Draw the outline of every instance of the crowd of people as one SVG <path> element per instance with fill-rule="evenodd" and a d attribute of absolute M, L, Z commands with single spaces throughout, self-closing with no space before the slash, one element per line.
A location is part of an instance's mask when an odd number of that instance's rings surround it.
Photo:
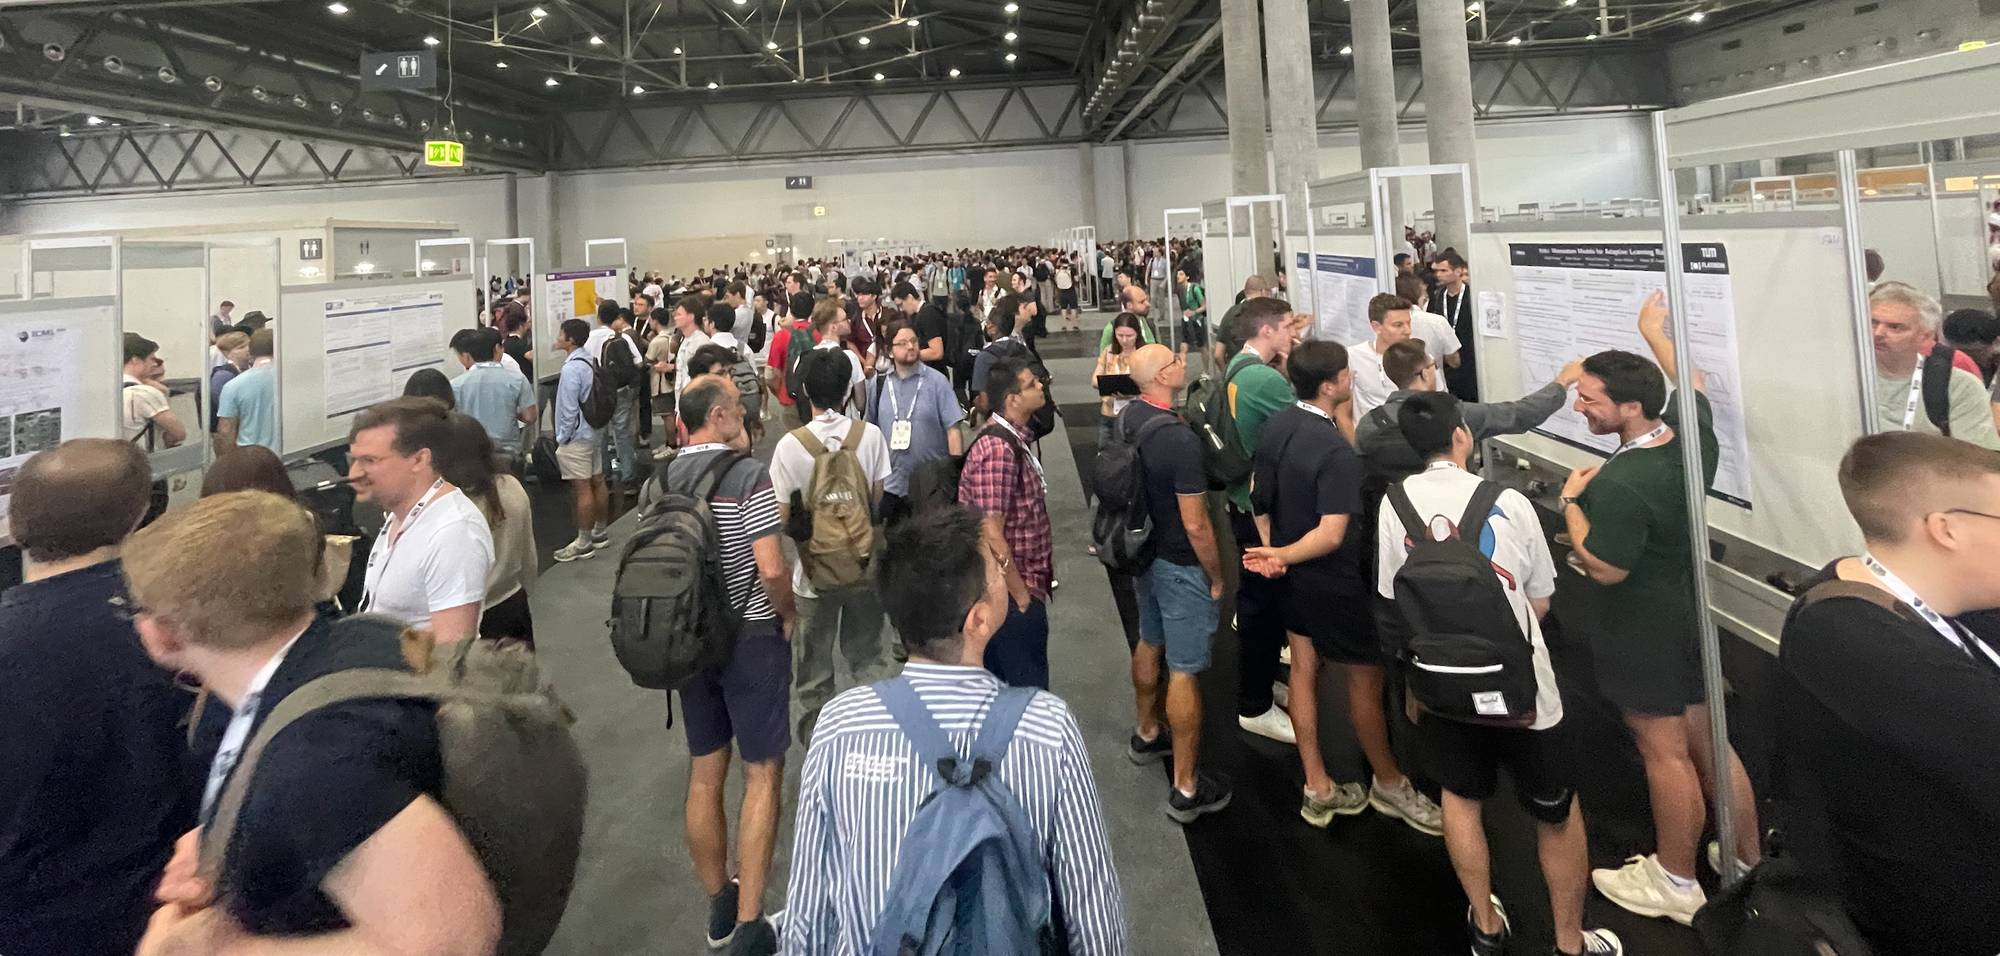
<path fill-rule="evenodd" d="M 9 518 L 28 578 L 0 600 L 0 742 L 0 953 L 250 953 L 281 942 L 333 952 L 510 953 L 549 919 L 475 820 L 484 800 L 538 800 L 547 782 L 473 777 L 443 742 L 484 704 L 327 691 L 346 671 L 427 673 L 435 648 L 533 649 L 537 563 L 528 478 L 567 485 L 576 529 L 554 560 L 585 561 L 612 544 L 613 495 L 636 494 L 639 514 L 620 555 L 610 637 L 620 656 L 654 638 L 699 661 L 671 683 L 692 765 L 685 796 L 685 846 L 709 912 L 705 946 L 737 954 L 925 951 L 949 933 L 981 952 L 1129 953 L 1131 924 L 1081 728 L 1050 682 L 1056 538 L 1041 440 L 1056 427 L 1040 336 L 1080 332 L 1079 289 L 1112 306 L 1092 374 L 1102 400 L 1090 485 L 1093 553 L 1134 592 L 1130 761 L 1170 764 L 1163 813 L 1183 826 L 1228 810 L 1235 787 L 1204 764 L 1202 680 L 1223 634 L 1234 632 L 1237 727 L 1296 749 L 1301 820 L 1315 829 L 1372 810 L 1442 842 L 1467 900 L 1464 934 L 1474 956 L 1513 952 L 1509 905 L 1496 894 L 1484 817 L 1503 768 L 1535 829 L 1557 954 L 1625 952 L 1618 935 L 1584 918 L 1589 888 L 1632 913 L 1691 924 L 1709 903 L 1699 872 L 1762 868 L 1766 834 L 1743 762 L 1711 746 L 1683 484 L 1713 482 L 1718 447 L 1700 375 L 1689 423 L 1670 392 L 1681 362 L 1658 294 L 1634 318 L 1649 355 L 1613 350 L 1577 357 L 1544 386 L 1511 402 L 1478 395 L 1467 262 L 1450 248 L 1397 261 L 1396 291 L 1370 300 L 1364 341 L 1313 340 L 1278 282 L 1252 276 L 1231 305 L 1210 307 L 1196 245 L 1108 243 L 1082 261 L 1053 248 L 909 255 L 846 274 L 834 263 L 629 277 L 631 301 L 560 323 L 547 356 L 531 348 L 526 293 L 497 280 L 482 322 L 451 338 L 463 375 L 412 375 L 404 396 L 356 414 L 345 455 L 348 486 L 386 518 L 372 537 L 333 527 L 263 439 L 271 331 L 217 324 L 211 386 L 219 452 L 197 502 L 157 515 L 145 451 L 186 439 L 186 426 L 159 402 L 157 347 L 127 340 L 127 441 L 78 439 L 33 456 L 14 477 Z M 2000 597 L 2000 446 L 1985 389 L 1992 329 L 1891 281 L 1870 294 L 1885 432 L 1858 440 L 1838 467 L 1841 491 L 1868 550 L 1825 566 L 1785 622 L 1776 692 L 1783 779 L 1825 826 L 1791 825 L 1796 853 L 1841 902 L 1823 908 L 1886 953 L 1988 953 L 2000 945 L 1995 762 L 1968 758 L 2000 729 Z M 1616 868 L 1590 869 L 1573 696 L 1607 701 L 1637 745 L 1656 847 Z M 1479 443 L 1533 428 L 1567 405 L 1618 451 L 1562 482 L 1554 538 L 1527 495 L 1478 474 Z M 1579 626 L 1595 686 L 1560 686 L 1545 623 L 1558 582 L 1555 539 L 1601 595 L 1602 618 Z M 1330 767 L 1320 740 L 1322 675 L 1338 668 L 1361 767 Z M 804 744 L 782 921 L 771 914 L 786 759 Z M 1702 845 L 1717 788 L 1731 789 L 1735 846 Z M 639 568 L 658 545 L 695 548 L 667 583 Z M 1187 326 L 1169 348 L 1150 303 L 1171 293 Z M 580 794 L 547 810 L 552 832 L 580 827 Z M 713 627 L 679 629 L 668 608 L 702 607 Z M 1698 441 L 1708 473 L 1685 475 L 1681 441 Z M 557 365 L 552 390 L 536 387 L 536 362 Z M 731 828 L 730 766 L 743 778 Z"/>

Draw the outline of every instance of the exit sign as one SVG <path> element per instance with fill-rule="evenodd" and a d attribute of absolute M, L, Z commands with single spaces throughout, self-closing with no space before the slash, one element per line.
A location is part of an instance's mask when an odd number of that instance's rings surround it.
<path fill-rule="evenodd" d="M 453 141 L 425 141 L 425 165 L 435 167 L 446 167 L 451 168 L 462 167 L 464 163 L 464 144 Z"/>
<path fill-rule="evenodd" d="M 813 176 L 808 175 L 804 176 L 786 176 L 785 181 L 785 188 L 789 190 L 809 190 L 813 188 Z"/>

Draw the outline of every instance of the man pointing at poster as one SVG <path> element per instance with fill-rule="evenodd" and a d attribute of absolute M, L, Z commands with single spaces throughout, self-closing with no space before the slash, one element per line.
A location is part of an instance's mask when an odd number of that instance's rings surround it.
<path fill-rule="evenodd" d="M 1654 292 L 1640 310 L 1639 330 L 1658 363 L 1618 349 L 1585 358 L 1575 406 L 1593 434 L 1615 436 L 1619 443 L 1608 462 L 1573 472 L 1560 491 L 1564 521 L 1583 573 L 1606 589 L 1601 617 L 1589 631 L 1601 693 L 1618 706 L 1642 756 L 1656 831 L 1657 851 L 1618 868 L 1592 871 L 1599 892 L 1630 911 L 1689 924 L 1706 897 L 1696 880 L 1695 854 L 1706 820 L 1705 795 L 1719 767 L 1734 788 L 1738 858 L 1753 865 L 1759 857 L 1755 799 L 1735 752 L 1713 754 L 1699 652 L 1699 615 L 1695 600 L 1678 408 L 1669 402 L 1666 380 L 1675 376 L 1675 348 L 1665 333 L 1664 293 Z M 1718 453 L 1711 408 L 1696 373 L 1697 430 L 1702 452 L 1704 492 L 1714 485 Z"/>

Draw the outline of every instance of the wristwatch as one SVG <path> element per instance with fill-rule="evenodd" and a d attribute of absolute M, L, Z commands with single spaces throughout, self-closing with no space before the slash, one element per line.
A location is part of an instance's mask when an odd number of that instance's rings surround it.
<path fill-rule="evenodd" d="M 1580 504 L 1580 496 L 1566 496 L 1560 496 L 1560 501 L 1564 507 L 1571 505 Z"/>

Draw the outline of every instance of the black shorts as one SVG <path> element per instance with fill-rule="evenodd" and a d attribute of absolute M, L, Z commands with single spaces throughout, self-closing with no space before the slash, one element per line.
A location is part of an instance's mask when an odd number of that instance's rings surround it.
<path fill-rule="evenodd" d="M 479 625 L 478 636 L 485 639 L 513 639 L 522 641 L 530 647 L 534 648 L 534 633 L 528 593 L 523 589 L 483 612 Z"/>
<path fill-rule="evenodd" d="M 1076 310 L 1078 306 L 1078 295 L 1076 289 L 1073 287 L 1069 289 L 1059 289 L 1057 294 L 1058 308 L 1065 310 Z"/>
<path fill-rule="evenodd" d="M 1424 766 L 1444 789 L 1466 799 L 1485 801 L 1497 790 L 1497 770 L 1506 766 L 1521 806 L 1539 821 L 1558 825 L 1567 818 L 1575 790 L 1576 764 L 1566 720 L 1544 730 L 1469 724 L 1424 714 L 1417 724 Z"/>
<path fill-rule="evenodd" d="M 1652 716 L 1672 716 L 1682 714 L 1688 707 L 1706 702 L 1698 644 L 1691 636 L 1685 638 L 1599 627 L 1591 639 L 1593 665 L 1599 689 L 1603 696 L 1623 711 Z"/>
<path fill-rule="evenodd" d="M 1284 623 L 1288 632 L 1308 637 L 1320 658 L 1337 663 L 1380 665 L 1385 663 L 1377 638 L 1371 599 L 1366 593 L 1340 593 L 1329 590 L 1323 582 L 1288 576 L 1280 579 L 1284 592 L 1282 602 Z"/>

